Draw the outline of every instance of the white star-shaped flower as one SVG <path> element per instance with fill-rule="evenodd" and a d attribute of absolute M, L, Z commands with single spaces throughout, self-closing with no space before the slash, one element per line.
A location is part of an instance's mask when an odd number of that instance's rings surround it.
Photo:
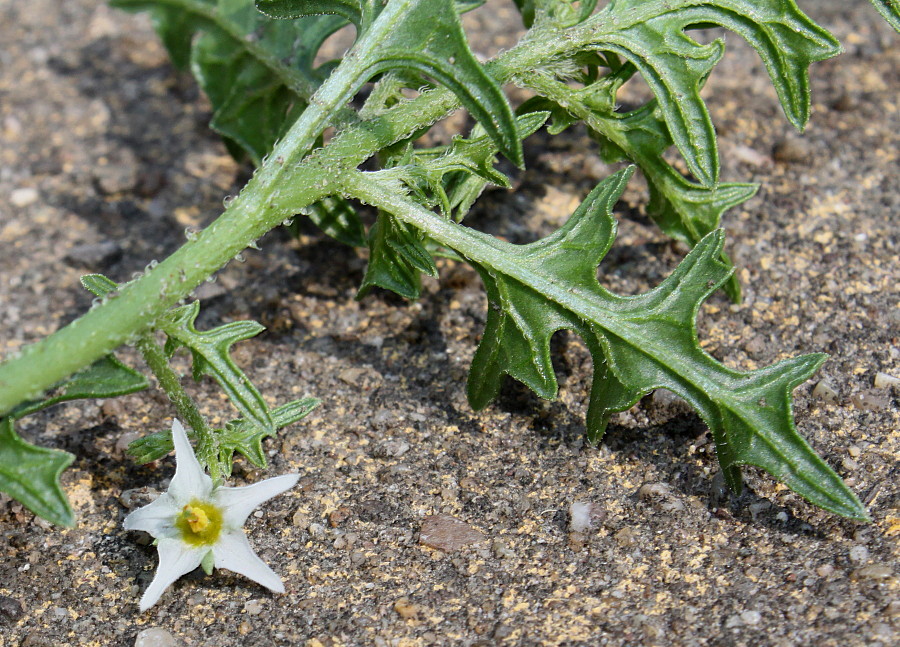
<path fill-rule="evenodd" d="M 123 522 L 127 530 L 144 530 L 157 539 L 159 564 L 155 577 L 140 600 L 140 610 L 144 611 L 154 605 L 166 589 L 179 578 L 202 564 L 207 572 L 211 572 L 213 566 L 241 574 L 278 593 L 285 591 L 281 578 L 260 559 L 251 547 L 243 529 L 247 517 L 261 503 L 293 487 L 299 479 L 299 474 L 287 474 L 244 487 L 216 487 L 200 466 L 181 423 L 176 419 L 171 430 L 176 456 L 176 472 L 167 491 L 149 504 L 129 514 Z"/>

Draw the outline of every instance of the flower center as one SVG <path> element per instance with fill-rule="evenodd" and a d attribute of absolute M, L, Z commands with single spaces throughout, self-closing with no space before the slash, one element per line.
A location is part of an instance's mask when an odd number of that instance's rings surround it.
<path fill-rule="evenodd" d="M 185 506 L 176 518 L 174 525 L 181 533 L 181 539 L 188 544 L 196 546 L 207 545 L 215 543 L 221 530 L 222 522 L 222 515 L 220 510 L 210 503 L 197 500 L 193 500 Z"/>

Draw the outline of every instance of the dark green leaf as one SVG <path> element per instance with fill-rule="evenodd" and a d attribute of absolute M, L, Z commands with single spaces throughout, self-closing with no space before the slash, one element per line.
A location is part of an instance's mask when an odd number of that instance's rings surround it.
<path fill-rule="evenodd" d="M 565 46 L 614 52 L 631 62 L 640 72 L 657 98 L 662 113 L 675 144 L 684 157 L 690 171 L 704 186 L 714 186 L 718 178 L 718 158 L 714 130 L 700 92 L 705 79 L 722 55 L 724 44 L 720 39 L 702 46 L 683 31 L 696 26 L 720 25 L 741 35 L 755 48 L 766 66 L 788 119 L 798 128 L 803 128 L 809 116 L 809 86 L 807 69 L 810 63 L 834 56 L 840 52 L 839 43 L 798 9 L 793 0 L 725 0 L 699 3 L 695 0 L 616 0 L 591 19 L 571 29 Z"/>
<path fill-rule="evenodd" d="M 215 378 L 233 403 L 247 419 L 258 425 L 260 429 L 273 433 L 274 425 L 269 408 L 257 389 L 230 356 L 230 348 L 234 343 L 251 338 L 266 328 L 255 321 L 238 321 L 227 323 L 202 333 L 196 329 L 194 323 L 199 313 L 199 301 L 172 310 L 157 322 L 158 327 L 165 332 L 169 339 L 166 345 L 166 353 L 171 354 L 179 345 L 190 349 L 193 359 L 193 378 L 198 381 L 205 374 Z"/>
<path fill-rule="evenodd" d="M 354 208 L 344 199 L 338 196 L 331 196 L 310 206 L 305 212 L 313 223 L 329 236 L 344 244 L 355 247 L 360 247 L 366 244 L 365 230 L 359 216 Z"/>
<path fill-rule="evenodd" d="M 483 408 L 497 396 L 504 373 L 521 381 L 542 397 L 554 398 L 558 388 L 550 357 L 550 339 L 557 330 L 572 329 L 583 337 L 594 359 L 594 382 L 588 413 L 588 435 L 594 442 L 600 439 L 612 413 L 627 409 L 652 390 L 664 388 L 684 398 L 711 428 L 726 481 L 736 489 L 740 487 L 740 464 L 759 466 L 819 507 L 860 521 L 868 518 L 862 504 L 827 464 L 820 459 L 795 429 L 791 409 L 791 390 L 815 372 L 826 356 L 820 354 L 797 357 L 752 371 L 731 370 L 703 351 L 696 336 L 695 319 L 701 303 L 727 279 L 731 271 L 719 260 L 724 236 L 720 229 L 706 236 L 664 282 L 646 294 L 630 297 L 615 296 L 598 283 L 597 267 L 613 242 L 616 227 L 611 212 L 633 170 L 628 168 L 597 186 L 562 228 L 549 237 L 527 245 L 515 245 L 445 220 L 405 196 L 398 196 L 394 184 L 379 181 L 378 173 L 361 173 L 344 181 L 354 194 L 424 232 L 438 244 L 453 249 L 475 267 L 485 284 L 488 300 L 486 328 L 472 363 L 467 391 L 473 408 Z"/>
<path fill-rule="evenodd" d="M 181 67 L 191 64 L 191 69 L 213 106 L 212 127 L 247 152 L 255 164 L 259 165 L 264 157 L 300 114 L 322 80 L 322 71 L 314 68 L 314 59 L 324 40 L 348 22 L 336 16 L 316 16 L 294 21 L 273 20 L 259 13 L 250 1 L 241 0 L 112 0 L 113 6 L 132 11 L 148 11 L 174 62 Z"/>
<path fill-rule="evenodd" d="M 589 89 L 576 89 L 543 75 L 531 75 L 527 79 L 532 87 L 556 105 L 566 105 L 571 113 L 568 118 L 555 111 L 557 127 L 565 126 L 574 119 L 582 119 L 601 143 L 601 155 L 606 162 L 629 160 L 639 165 L 647 178 L 651 199 L 646 212 L 666 234 L 693 247 L 709 233 L 719 227 L 723 213 L 730 208 L 745 201 L 754 195 L 758 187 L 753 184 L 721 183 L 713 187 L 706 187 L 687 179 L 665 160 L 664 153 L 673 144 L 666 125 L 656 111 L 654 102 L 625 115 L 594 108 L 584 96 L 589 94 Z M 722 287 L 734 302 L 740 301 L 740 284 L 733 274 Z M 731 268 L 731 261 L 723 250 L 722 260 Z"/>
<path fill-rule="evenodd" d="M 421 288 L 420 273 L 436 277 L 438 273 L 430 254 L 425 248 L 417 231 L 385 212 L 379 212 L 376 222 L 371 228 L 369 235 L 370 259 L 357 298 L 362 298 L 375 286 L 390 290 L 407 299 L 419 299 Z"/>
<path fill-rule="evenodd" d="M 42 399 L 23 403 L 14 408 L 6 417 L 0 420 L 0 489 L 20 502 L 37 515 L 59 525 L 74 527 L 74 514 L 59 483 L 59 475 L 75 458 L 67 452 L 34 446 L 21 439 L 13 428 L 14 420 L 56 404 L 74 399 L 114 397 L 142 390 L 148 386 L 147 380 L 140 374 L 120 362 L 113 355 L 109 355 L 54 386 Z M 108 287 L 104 282 L 93 278 L 101 275 L 92 275 L 84 284 L 102 289 Z"/>
<path fill-rule="evenodd" d="M 335 13 L 353 21 L 367 38 L 360 38 L 353 52 L 359 72 L 354 92 L 373 76 L 396 69 L 410 70 L 431 78 L 450 89 L 496 142 L 500 151 L 520 167 L 523 162 L 521 144 L 511 109 L 505 95 L 495 80 L 487 74 L 470 49 L 459 19 L 458 11 L 452 0 L 394 0 L 386 4 L 369 0 L 358 2 L 351 0 L 259 0 L 257 6 L 269 15 L 286 17 L 305 16 L 317 13 Z"/>
<path fill-rule="evenodd" d="M 75 399 L 115 397 L 143 390 L 149 385 L 145 377 L 122 363 L 112 355 L 107 355 L 87 368 L 74 374 L 56 385 L 41 399 L 20 404 L 8 414 L 10 418 L 17 419 L 55 404 Z"/>
<path fill-rule="evenodd" d="M 75 523 L 74 513 L 59 482 L 59 478 L 63 470 L 74 460 L 74 456 L 67 452 L 39 447 L 26 443 L 14 430 L 12 417 L 0 418 L 0 490 L 21 503 L 35 514 L 55 524 L 68 527 L 74 527 Z"/>

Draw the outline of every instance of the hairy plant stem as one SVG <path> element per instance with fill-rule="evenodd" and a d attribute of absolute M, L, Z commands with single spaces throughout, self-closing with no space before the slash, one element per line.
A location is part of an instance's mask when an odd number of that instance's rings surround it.
<path fill-rule="evenodd" d="M 25 399 L 36 399 L 50 386 L 126 343 L 134 343 L 164 313 L 261 236 L 312 203 L 341 191 L 338 179 L 388 145 L 408 137 L 459 108 L 459 100 L 446 88 L 428 91 L 408 103 L 401 103 L 375 118 L 348 127 L 323 148 L 306 155 L 318 137 L 360 84 L 359 61 L 365 58 L 365 49 L 380 46 L 375 24 L 367 36 L 363 37 L 313 96 L 308 107 L 221 216 L 157 266 L 139 278 L 122 286 L 118 293 L 52 335 L 23 349 L 21 353 L 0 365 L 0 416 Z M 511 80 L 518 71 L 532 68 L 566 46 L 566 39 L 555 30 L 532 30 L 518 45 L 485 66 L 488 72 L 501 83 Z M 389 28 L 392 17 L 402 10 L 403 2 L 391 3 L 377 19 Z"/>
<path fill-rule="evenodd" d="M 171 367 L 164 351 L 155 340 L 151 331 L 141 335 L 135 346 L 157 379 L 159 384 L 175 408 L 177 416 L 193 430 L 197 439 L 197 454 L 200 461 L 208 467 L 213 482 L 220 482 L 222 477 L 219 462 L 216 460 L 218 445 L 215 435 L 191 398 L 184 389 L 178 376 Z"/>

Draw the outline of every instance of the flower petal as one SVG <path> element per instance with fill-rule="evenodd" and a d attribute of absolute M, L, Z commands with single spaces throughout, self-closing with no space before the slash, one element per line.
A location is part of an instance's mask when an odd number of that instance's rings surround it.
<path fill-rule="evenodd" d="M 182 424 L 176 418 L 173 422 L 172 431 L 172 437 L 176 455 L 176 472 L 168 489 L 168 493 L 179 507 L 188 504 L 193 498 L 207 500 L 212 489 L 212 482 L 209 476 L 204 473 L 194 453 Z"/>
<path fill-rule="evenodd" d="M 223 511 L 224 528 L 233 529 L 241 528 L 249 515 L 255 508 L 265 501 L 293 487 L 299 479 L 299 474 L 287 474 L 259 482 L 249 486 L 239 487 L 222 487 L 215 490 L 212 496 L 214 501 Z"/>
<path fill-rule="evenodd" d="M 165 538 L 160 540 L 157 547 L 159 556 L 159 564 L 154 578 L 142 597 L 139 606 L 142 612 L 154 605 L 169 586 L 183 575 L 195 569 L 201 562 L 204 554 L 208 551 L 208 547 L 191 548 L 178 539 Z"/>
<path fill-rule="evenodd" d="M 164 493 L 149 504 L 131 512 L 124 520 L 123 525 L 126 530 L 143 530 L 158 538 L 172 536 L 175 530 L 174 521 L 180 510 L 168 493 Z"/>
<path fill-rule="evenodd" d="M 223 568 L 243 575 L 271 590 L 278 593 L 284 593 L 285 589 L 280 577 L 259 558 L 253 550 L 243 530 L 239 529 L 221 534 L 219 539 L 213 547 L 216 568 Z"/>

